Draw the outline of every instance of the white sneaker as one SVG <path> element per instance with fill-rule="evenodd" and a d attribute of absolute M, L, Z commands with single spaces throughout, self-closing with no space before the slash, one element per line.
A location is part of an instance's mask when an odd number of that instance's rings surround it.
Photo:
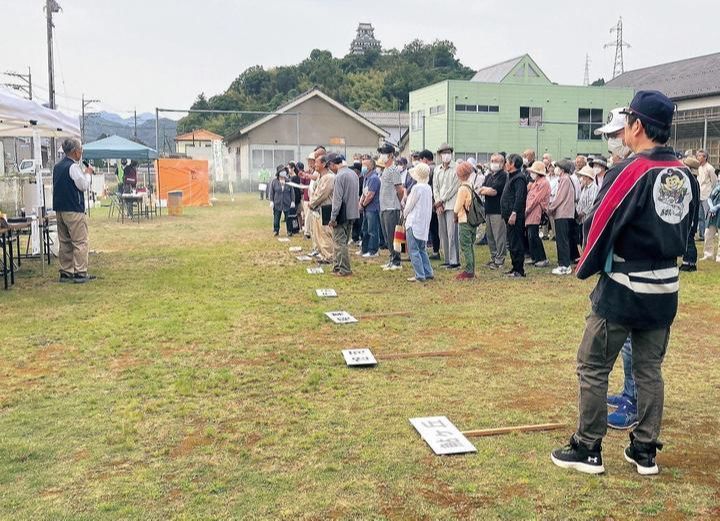
<path fill-rule="evenodd" d="M 570 267 L 558 266 L 557 268 L 553 269 L 551 273 L 555 275 L 567 275 L 572 273 L 572 269 Z"/>
<path fill-rule="evenodd" d="M 378 253 L 373 253 L 367 252 L 364 254 L 362 254 L 362 257 L 365 258 L 374 258 L 379 256 Z"/>
<path fill-rule="evenodd" d="M 401 265 L 397 265 L 391 264 L 390 265 L 388 269 L 390 271 L 401 270 Z"/>
<path fill-rule="evenodd" d="M 364 256 L 366 255 L 362 253 L 362 250 L 357 250 L 355 253 L 355 255 L 360 256 Z"/>
<path fill-rule="evenodd" d="M 389 270 L 391 265 L 391 263 L 389 262 L 380 266 L 385 271 Z"/>

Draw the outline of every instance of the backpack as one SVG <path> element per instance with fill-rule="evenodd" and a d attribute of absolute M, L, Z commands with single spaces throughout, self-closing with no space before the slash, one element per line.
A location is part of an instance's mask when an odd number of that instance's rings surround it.
<path fill-rule="evenodd" d="M 471 202 L 469 207 L 467 210 L 467 223 L 471 226 L 476 227 L 486 222 L 484 206 L 480 197 L 469 185 L 465 185 L 470 189 L 471 195 Z"/>

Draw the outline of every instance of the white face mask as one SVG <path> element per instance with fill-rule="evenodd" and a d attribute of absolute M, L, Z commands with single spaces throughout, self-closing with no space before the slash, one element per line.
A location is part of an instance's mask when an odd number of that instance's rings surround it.
<path fill-rule="evenodd" d="M 501 170 L 502 165 L 498 163 L 493 162 L 490 167 L 493 172 L 497 172 Z"/>
<path fill-rule="evenodd" d="M 443 163 L 450 163 L 450 162 L 452 159 L 452 154 L 448 153 L 443 153 L 445 154 L 441 154 L 441 159 Z"/>
<path fill-rule="evenodd" d="M 594 167 L 593 170 L 594 174 L 597 176 L 601 174 L 602 170 L 600 167 Z"/>
<path fill-rule="evenodd" d="M 561 169 L 559 167 L 555 167 L 554 169 L 554 173 L 556 176 L 560 176 L 561 174 Z"/>
<path fill-rule="evenodd" d="M 614 155 L 621 158 L 625 158 L 630 155 L 631 151 L 630 148 L 623 144 L 623 140 L 621 138 L 613 137 L 608 139 L 608 150 Z"/>
<path fill-rule="evenodd" d="M 537 179 L 538 175 L 539 174 L 533 173 L 530 174 L 533 181 L 535 181 Z"/>
<path fill-rule="evenodd" d="M 419 163 L 419 161 L 412 161 L 412 166 L 414 167 L 418 165 Z"/>
<path fill-rule="evenodd" d="M 379 159 L 382 163 L 386 163 L 388 159 L 388 154 L 381 154 L 379 158 Z"/>
<path fill-rule="evenodd" d="M 526 166 L 529 164 L 529 160 L 527 158 L 523 158 L 523 165 Z"/>

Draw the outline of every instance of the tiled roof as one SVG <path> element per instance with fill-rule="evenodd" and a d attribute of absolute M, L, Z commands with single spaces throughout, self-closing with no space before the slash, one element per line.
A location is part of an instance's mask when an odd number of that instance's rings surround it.
<path fill-rule="evenodd" d="M 175 137 L 175 141 L 212 141 L 221 140 L 224 138 L 222 136 L 209 131 L 204 129 L 197 129 L 197 130 L 180 135 Z"/>
<path fill-rule="evenodd" d="M 389 127 L 407 127 L 409 124 L 409 114 L 406 112 L 359 112 L 362 116 L 379 126 L 386 129 Z"/>
<path fill-rule="evenodd" d="M 606 85 L 613 87 L 631 87 L 637 90 L 659 90 L 672 99 L 677 100 L 706 96 L 720 93 L 720 52 L 708 55 L 701 56 L 626 72 L 609 81 Z"/>

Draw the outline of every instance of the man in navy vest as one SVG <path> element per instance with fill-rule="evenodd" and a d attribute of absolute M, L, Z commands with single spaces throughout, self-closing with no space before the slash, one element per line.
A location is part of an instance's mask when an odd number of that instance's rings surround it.
<path fill-rule="evenodd" d="M 87 166 L 84 171 L 80 163 L 82 152 L 82 144 L 78 139 L 68 138 L 63 141 L 62 146 L 65 156 L 53 169 L 53 207 L 56 212 L 59 246 L 60 282 L 84 283 L 96 278 L 87 273 L 88 261 L 88 234 L 87 219 L 85 212 L 84 192 L 91 186 L 91 175 L 94 171 L 93 167 Z"/>

